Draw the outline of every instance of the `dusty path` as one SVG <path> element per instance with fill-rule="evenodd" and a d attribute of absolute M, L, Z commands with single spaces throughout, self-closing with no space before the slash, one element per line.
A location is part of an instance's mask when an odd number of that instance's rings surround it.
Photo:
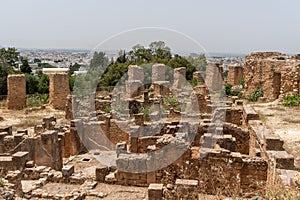
<path fill-rule="evenodd" d="M 296 158 L 295 163 L 297 167 L 300 167 L 300 107 L 293 108 L 283 107 L 280 103 L 276 102 L 271 102 L 273 103 L 253 104 L 254 109 L 260 114 L 261 119 L 274 133 L 279 135 L 285 142 L 284 147 L 287 152 L 291 154 Z"/>

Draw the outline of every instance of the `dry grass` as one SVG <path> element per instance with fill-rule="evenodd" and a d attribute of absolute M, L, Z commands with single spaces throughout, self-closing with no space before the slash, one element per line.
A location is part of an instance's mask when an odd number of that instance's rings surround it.
<path fill-rule="evenodd" d="M 265 192 L 265 193 L 262 197 L 267 200 L 296 200 L 300 199 L 300 188 L 296 188 L 286 187 L 283 185 L 279 183 L 279 181 L 278 180 L 275 184 L 267 186 Z"/>

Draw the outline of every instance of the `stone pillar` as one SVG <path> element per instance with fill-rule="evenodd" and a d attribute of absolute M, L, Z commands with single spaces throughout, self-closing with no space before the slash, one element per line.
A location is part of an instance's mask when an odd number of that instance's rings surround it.
<path fill-rule="evenodd" d="M 179 90 L 184 89 L 184 88 L 186 84 L 186 68 L 184 67 L 180 67 L 182 68 L 178 68 L 174 69 L 174 80 L 173 87 L 174 89 L 178 89 Z"/>
<path fill-rule="evenodd" d="M 142 95 L 142 93 L 144 90 L 144 72 L 143 68 L 140 67 L 135 65 L 130 65 L 128 68 L 128 79 L 126 82 L 126 92 L 128 97 L 131 98 L 138 97 L 136 96 Z"/>
<path fill-rule="evenodd" d="M 58 133 L 55 131 L 47 131 L 41 134 L 41 142 L 35 148 L 35 158 L 34 160 L 37 165 L 46 166 L 50 167 L 56 170 L 61 170 L 62 168 L 62 149 L 61 140 L 58 139 Z"/>
<path fill-rule="evenodd" d="M 69 82 L 69 78 L 67 73 L 56 73 L 54 74 L 50 74 L 50 84 L 49 88 L 50 94 L 50 105 L 55 109 L 65 109 L 68 95 L 70 95 Z"/>
<path fill-rule="evenodd" d="M 213 63 L 215 64 L 210 63 L 207 68 L 206 71 L 206 78 L 205 82 L 210 91 L 218 91 L 222 89 L 224 77 L 223 76 L 223 69 L 219 64 Z"/>
<path fill-rule="evenodd" d="M 8 92 L 7 105 L 8 109 L 24 109 L 22 108 L 26 107 L 26 82 L 25 75 L 23 74 L 16 74 L 12 75 L 9 75 L 8 78 L 7 87 L 8 85 Z"/>
<path fill-rule="evenodd" d="M 164 64 L 154 64 L 152 67 L 152 83 L 154 83 L 158 81 L 165 81 L 165 77 L 166 67 Z"/>

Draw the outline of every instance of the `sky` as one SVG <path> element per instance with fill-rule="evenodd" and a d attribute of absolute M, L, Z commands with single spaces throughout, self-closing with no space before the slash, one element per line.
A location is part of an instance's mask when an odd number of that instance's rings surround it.
<path fill-rule="evenodd" d="M 117 49 L 123 49 L 138 43 L 145 45 L 153 40 L 167 40 L 168 45 L 182 51 L 201 49 L 208 52 L 237 53 L 249 53 L 255 51 L 277 51 L 285 53 L 300 53 L 300 1 L 295 0 L 210 0 L 101 0 L 0 0 L 0 46 L 13 46 L 19 48 L 67 48 L 90 49 L 100 48 Z"/>

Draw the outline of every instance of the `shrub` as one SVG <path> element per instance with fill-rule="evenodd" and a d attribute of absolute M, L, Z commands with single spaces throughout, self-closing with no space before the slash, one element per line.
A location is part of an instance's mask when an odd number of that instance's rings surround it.
<path fill-rule="evenodd" d="M 245 85 L 245 79 L 243 77 L 238 80 L 238 84 L 242 86 L 243 89 Z"/>
<path fill-rule="evenodd" d="M 289 95 L 284 97 L 283 105 L 289 107 L 300 106 L 300 95 L 290 96 Z"/>
<path fill-rule="evenodd" d="M 198 84 L 198 79 L 194 78 L 190 81 L 190 82 L 192 86 L 192 87 L 196 87 L 199 83 Z"/>
<path fill-rule="evenodd" d="M 34 94 L 36 95 L 32 95 L 27 98 L 27 106 L 30 107 L 38 107 L 45 104 L 49 103 L 49 95 L 47 94 Z"/>
<path fill-rule="evenodd" d="M 263 91 L 259 88 L 258 88 L 248 97 L 248 101 L 253 101 L 251 102 L 257 101 L 259 97 L 263 97 Z"/>
<path fill-rule="evenodd" d="M 235 96 L 242 97 L 242 93 L 241 90 L 243 89 L 238 88 L 237 90 L 236 85 L 234 88 L 231 84 L 227 84 L 226 86 L 225 84 L 225 94 L 228 96 Z"/>
<path fill-rule="evenodd" d="M 228 97 L 230 95 L 232 86 L 231 84 L 226 84 L 225 87 L 225 93 Z"/>

